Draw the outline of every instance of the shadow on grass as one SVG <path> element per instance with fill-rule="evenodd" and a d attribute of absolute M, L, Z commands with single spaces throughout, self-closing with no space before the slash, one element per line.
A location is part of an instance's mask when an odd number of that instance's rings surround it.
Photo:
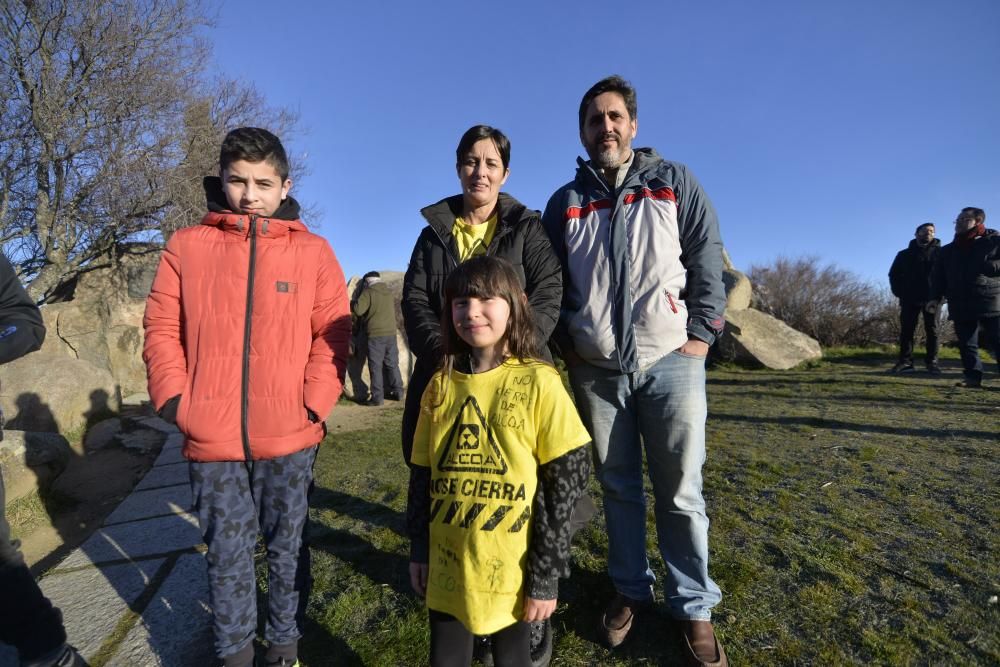
<path fill-rule="evenodd" d="M 789 426 L 793 425 L 824 429 L 862 432 L 915 437 L 963 437 L 979 439 L 995 442 L 997 438 L 997 431 L 988 431 L 953 429 L 910 428 L 871 424 L 860 424 L 818 417 L 768 417 L 757 415 L 729 414 L 712 411 L 710 418 L 714 420 L 744 422 L 756 424 L 767 423 Z"/>
<path fill-rule="evenodd" d="M 601 619 L 605 606 L 616 593 L 606 573 L 580 568 L 574 565 L 569 580 L 563 582 L 560 588 L 561 601 L 567 603 L 553 618 L 556 646 L 555 656 L 559 656 L 559 641 L 570 632 L 580 641 L 591 644 L 592 659 L 598 661 L 591 664 L 605 664 L 613 660 L 634 664 L 677 665 L 684 663 L 677 636 L 678 629 L 667 613 L 659 606 L 637 614 L 632 629 L 624 643 L 612 650 L 606 648 L 601 632 Z"/>
<path fill-rule="evenodd" d="M 310 544 L 311 548 L 323 551 L 353 566 L 354 570 L 376 583 L 386 585 L 399 595 L 406 596 L 411 595 L 408 571 L 409 561 L 408 556 L 384 551 L 377 548 L 367 540 L 361 538 L 349 531 L 324 526 L 313 523 Z"/>
<path fill-rule="evenodd" d="M 344 640 L 329 633 L 329 631 L 311 618 L 307 617 L 305 622 L 304 633 L 299 643 L 299 656 L 302 662 L 310 667 L 363 667 L 364 663 L 360 657 Z"/>
<path fill-rule="evenodd" d="M 386 528 L 401 536 L 406 537 L 404 514 L 385 505 L 372 502 L 363 498 L 332 489 L 316 486 L 309 506 L 316 509 L 328 509 L 362 522 L 379 526 Z"/>

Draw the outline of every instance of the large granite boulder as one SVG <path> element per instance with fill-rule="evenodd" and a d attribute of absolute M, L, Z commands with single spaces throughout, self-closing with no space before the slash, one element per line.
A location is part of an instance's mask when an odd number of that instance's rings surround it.
<path fill-rule="evenodd" d="M 396 311 L 397 333 L 397 346 L 400 370 L 404 387 L 406 387 L 416 359 L 410 352 L 405 334 L 401 309 L 402 290 L 404 273 L 393 271 L 379 271 L 382 281 L 387 285 L 394 296 Z M 352 276 L 348 282 L 348 294 L 354 296 L 360 282 L 360 276 Z M 353 399 L 356 395 L 356 390 L 348 372 L 345 390 L 347 395 Z M 366 385 L 371 381 L 366 362 L 362 369 L 362 378 Z"/>
<path fill-rule="evenodd" d="M 755 309 L 747 308 L 741 310 L 727 311 L 725 332 L 716 345 L 715 354 L 722 359 L 762 365 L 768 368 L 779 370 L 789 369 L 805 361 L 822 358 L 822 353 L 819 343 L 814 339 L 793 329 L 778 319 Z"/>
<path fill-rule="evenodd" d="M 109 372 L 84 360 L 49 352 L 36 352 L 5 365 L 0 390 L 0 405 L 11 429 L 67 433 L 78 429 L 106 416 L 109 411 L 117 411 L 120 407 L 120 389 Z"/>
<path fill-rule="evenodd" d="M 41 351 L 86 361 L 109 372 L 125 395 L 146 390 L 145 366 L 141 358 L 143 339 L 142 319 L 147 296 L 158 264 L 160 248 L 154 245 L 134 244 L 121 253 L 115 266 L 103 266 L 84 273 L 58 290 L 58 298 L 66 300 L 44 305 L 41 309 L 48 333 Z"/>
<path fill-rule="evenodd" d="M 746 275 L 734 269 L 727 268 L 723 270 L 723 281 L 727 296 L 726 313 L 742 310 L 750 307 L 752 296 L 752 286 L 750 281 Z"/>

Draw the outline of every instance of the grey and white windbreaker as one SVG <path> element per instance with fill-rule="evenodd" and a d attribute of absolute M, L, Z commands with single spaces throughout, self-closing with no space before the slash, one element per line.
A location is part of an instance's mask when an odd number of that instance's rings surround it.
<path fill-rule="evenodd" d="M 716 213 L 696 178 L 681 164 L 664 160 L 651 148 L 635 149 L 633 163 L 621 187 L 616 192 L 590 165 L 579 157 L 576 179 L 556 191 L 548 203 L 542 220 L 564 269 L 562 313 L 553 339 L 562 350 L 568 346 L 591 364 L 628 373 L 647 368 L 688 341 L 689 335 L 711 344 L 722 333 L 726 298 L 722 278 L 722 246 Z"/>

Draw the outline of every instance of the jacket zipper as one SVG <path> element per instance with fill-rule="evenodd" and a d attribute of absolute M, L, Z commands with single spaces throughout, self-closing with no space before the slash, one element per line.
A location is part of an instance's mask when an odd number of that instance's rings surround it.
<path fill-rule="evenodd" d="M 453 267 L 451 268 L 457 268 L 459 261 L 451 251 L 450 245 L 445 240 L 443 236 L 432 223 L 430 227 L 441 243 L 446 255 L 452 261 Z"/>
<path fill-rule="evenodd" d="M 253 304 L 253 295 L 255 272 L 255 261 L 257 230 L 257 215 L 250 215 L 250 245 L 246 302 L 242 365 L 241 396 L 241 436 L 245 459 L 249 471 L 253 460 L 249 437 L 248 423 L 249 401 L 249 379 L 251 328 Z"/>
<path fill-rule="evenodd" d="M 670 307 L 673 313 L 677 314 L 678 310 L 672 296 L 665 287 L 663 291 L 666 296 Z"/>

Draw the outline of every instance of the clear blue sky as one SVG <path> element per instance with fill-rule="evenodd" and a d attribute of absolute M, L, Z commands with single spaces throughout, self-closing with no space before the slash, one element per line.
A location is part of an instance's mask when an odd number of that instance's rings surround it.
<path fill-rule="evenodd" d="M 784 256 L 813 254 L 882 284 L 895 252 L 906 245 L 918 223 L 935 221 L 940 238 L 951 239 L 955 214 L 967 204 L 986 209 L 988 226 L 1000 229 L 1000 1 L 962 0 L 946 3 L 917 0 L 843 0 L 836 2 L 669 1 L 624 3 L 523 1 L 495 2 L 279 2 L 275 0 L 221 0 L 216 27 L 210 33 L 218 71 L 252 83 L 269 102 L 298 110 L 304 132 L 289 144 L 294 159 L 305 159 L 311 172 L 292 192 L 320 212 L 306 223 L 329 239 L 348 277 L 373 269 L 404 270 L 422 225 L 419 208 L 459 191 L 453 150 L 469 126 L 482 122 L 502 129 L 512 141 L 511 175 L 504 189 L 532 208 L 542 209 L 552 191 L 573 177 L 576 155 L 581 155 L 576 116 L 580 97 L 593 82 L 610 73 L 622 74 L 638 88 L 638 146 L 653 146 L 666 158 L 686 163 L 701 181 L 718 210 L 724 242 L 739 269 Z"/>

